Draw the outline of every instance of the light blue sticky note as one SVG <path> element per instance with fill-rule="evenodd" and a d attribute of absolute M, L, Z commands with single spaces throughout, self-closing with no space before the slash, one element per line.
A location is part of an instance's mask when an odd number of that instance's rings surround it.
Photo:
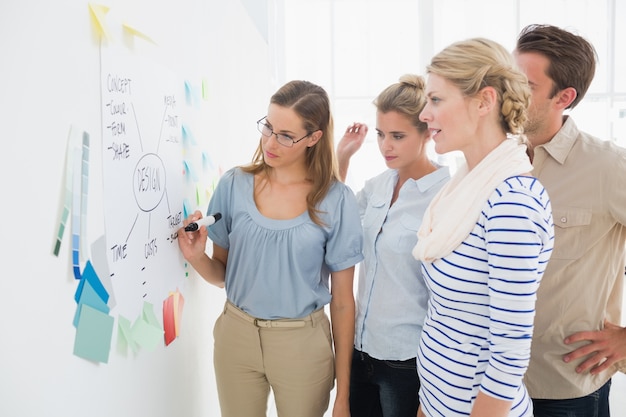
<path fill-rule="evenodd" d="M 211 158 L 206 151 L 202 151 L 202 161 L 203 171 L 206 173 L 209 169 L 214 171 L 215 167 L 215 166 Z"/>
<path fill-rule="evenodd" d="M 109 356 L 114 321 L 113 317 L 99 311 L 83 303 L 81 307 L 80 317 L 76 331 L 74 346 L 74 355 L 93 361 L 107 363 Z"/>
<path fill-rule="evenodd" d="M 186 160 L 183 160 L 184 168 L 188 178 L 194 182 L 198 182 L 198 177 L 194 169 L 192 164 Z"/>
<path fill-rule="evenodd" d="M 183 212 L 184 218 L 186 218 L 192 213 L 191 208 L 191 206 L 189 201 L 186 197 L 183 201 Z"/>
<path fill-rule="evenodd" d="M 192 104 L 192 87 L 189 81 L 185 80 L 184 82 L 185 92 L 186 103 L 188 104 Z"/>
<path fill-rule="evenodd" d="M 89 281 L 85 281 L 78 303 L 73 323 L 76 328 L 80 319 L 81 305 L 85 304 L 103 313 L 108 314 L 110 309 L 104 301 L 100 297 L 96 292 L 91 285 Z"/>
<path fill-rule="evenodd" d="M 195 137 L 192 132 L 190 127 L 186 123 L 182 123 L 182 134 L 183 142 L 187 145 L 191 145 L 196 146 L 197 144 Z"/>
<path fill-rule="evenodd" d="M 186 80 L 184 83 L 185 87 L 185 92 L 186 104 L 196 107 L 199 105 L 202 92 L 198 88 L 193 86 L 191 82 Z"/>

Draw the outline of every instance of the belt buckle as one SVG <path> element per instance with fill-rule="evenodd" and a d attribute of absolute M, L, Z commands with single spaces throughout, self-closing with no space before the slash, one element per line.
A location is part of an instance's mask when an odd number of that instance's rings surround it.
<path fill-rule="evenodd" d="M 267 325 L 271 322 L 268 320 L 267 320 L 255 318 L 254 321 L 254 325 L 259 328 L 272 327 Z M 261 324 L 262 323 L 264 324 Z"/>

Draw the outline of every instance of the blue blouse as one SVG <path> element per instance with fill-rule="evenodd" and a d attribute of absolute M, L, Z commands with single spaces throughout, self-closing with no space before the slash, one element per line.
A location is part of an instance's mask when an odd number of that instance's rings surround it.
<path fill-rule="evenodd" d="M 228 250 L 228 261 L 226 266 L 225 287 L 228 300 L 252 316 L 263 319 L 301 318 L 330 303 L 329 274 L 352 267 L 363 259 L 362 249 L 363 239 L 356 198 L 350 188 L 340 182 L 335 182 L 319 206 L 320 216 L 326 226 L 322 227 L 312 221 L 307 211 L 292 219 L 278 220 L 265 217 L 258 211 L 254 199 L 254 175 L 243 172 L 240 168 L 233 168 L 223 175 L 208 206 L 208 213 L 222 213 L 222 219 L 209 228 L 209 237 L 215 244 Z"/>

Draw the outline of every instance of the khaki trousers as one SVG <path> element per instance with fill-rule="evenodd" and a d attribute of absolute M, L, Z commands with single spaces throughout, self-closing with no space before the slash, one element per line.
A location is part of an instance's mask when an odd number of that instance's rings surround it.
<path fill-rule="evenodd" d="M 259 320 L 247 314 L 227 301 L 223 312 L 217 320 L 214 329 L 214 364 L 222 417 L 266 417 L 270 387 L 273 392 L 279 417 L 322 417 L 329 405 L 330 392 L 334 384 L 334 358 L 329 320 L 322 308 L 301 320 Z"/>

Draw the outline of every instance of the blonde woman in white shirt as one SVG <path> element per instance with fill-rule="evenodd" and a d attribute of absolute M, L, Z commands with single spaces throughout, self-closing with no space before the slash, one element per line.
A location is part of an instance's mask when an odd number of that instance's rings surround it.
<path fill-rule="evenodd" d="M 419 380 L 416 368 L 416 354 L 423 321 L 426 314 L 428 292 L 422 277 L 420 263 L 410 255 L 417 240 L 416 234 L 424 211 L 433 197 L 449 179 L 448 168 L 439 166 L 427 156 L 429 134 L 426 123 L 419 121 L 419 115 L 425 104 L 424 79 L 420 76 L 408 74 L 382 91 L 374 101 L 376 108 L 376 133 L 379 150 L 389 169 L 367 181 L 364 187 L 357 195 L 364 232 L 364 259 L 359 268 L 355 338 L 351 372 L 350 405 L 352 416 L 387 417 L 415 416 L 418 405 Z M 368 130 L 366 125 L 358 123 L 349 126 L 338 146 L 340 175 L 345 179 L 350 158 L 361 146 Z"/>

